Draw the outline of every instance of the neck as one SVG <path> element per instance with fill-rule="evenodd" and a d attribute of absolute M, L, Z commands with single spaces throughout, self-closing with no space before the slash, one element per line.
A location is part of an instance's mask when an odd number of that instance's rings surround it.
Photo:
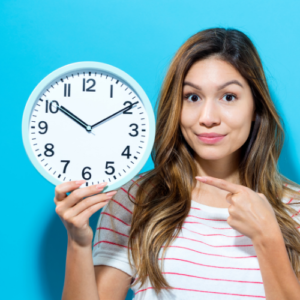
<path fill-rule="evenodd" d="M 197 168 L 197 174 L 200 176 L 209 176 L 226 180 L 230 182 L 240 184 L 238 164 L 236 159 L 228 158 L 224 158 L 217 160 L 206 160 L 199 158 L 196 160 Z"/>
<path fill-rule="evenodd" d="M 210 176 L 215 178 L 219 178 L 235 184 L 240 184 L 239 171 L 239 153 L 234 153 L 230 156 L 226 157 L 216 160 L 207 160 L 199 157 L 195 157 L 195 161 L 197 166 L 197 176 Z M 192 199 L 201 203 L 206 204 L 212 203 L 212 206 L 228 206 L 225 198 L 228 192 L 220 189 L 216 187 L 197 181 L 196 186 L 192 193 Z"/>

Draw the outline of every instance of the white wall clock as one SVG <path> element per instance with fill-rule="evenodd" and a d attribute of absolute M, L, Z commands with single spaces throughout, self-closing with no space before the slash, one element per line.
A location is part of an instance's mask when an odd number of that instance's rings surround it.
<path fill-rule="evenodd" d="M 96 62 L 78 62 L 60 68 L 51 73 L 40 82 L 29 97 L 23 114 L 22 129 L 23 142 L 27 155 L 34 166 L 45 178 L 55 185 L 68 181 L 86 179 L 86 186 L 108 181 L 105 191 L 115 190 L 130 180 L 142 169 L 150 154 L 153 146 L 155 133 L 155 119 L 151 104 L 147 96 L 139 84 L 131 77 L 122 70 L 107 64 Z"/>

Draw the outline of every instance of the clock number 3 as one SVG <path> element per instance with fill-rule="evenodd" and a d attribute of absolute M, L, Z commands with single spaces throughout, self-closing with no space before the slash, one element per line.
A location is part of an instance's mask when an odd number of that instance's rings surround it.
<path fill-rule="evenodd" d="M 138 130 L 138 125 L 134 123 L 132 124 L 130 124 L 129 127 L 135 126 L 136 127 L 132 129 L 135 133 L 136 134 L 129 133 L 130 136 L 135 137 L 138 135 L 138 131 L 137 128 Z"/>

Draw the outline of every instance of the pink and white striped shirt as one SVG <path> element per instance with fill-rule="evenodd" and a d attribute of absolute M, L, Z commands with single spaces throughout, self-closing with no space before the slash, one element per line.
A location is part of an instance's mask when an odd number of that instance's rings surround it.
<path fill-rule="evenodd" d="M 204 205 L 191 200 L 191 209 L 183 225 L 182 230 L 168 249 L 165 256 L 163 273 L 167 281 L 174 289 L 164 291 L 157 296 L 149 281 L 142 287 L 136 286 L 132 287 L 136 300 L 175 299 L 192 299 L 199 298 L 207 300 L 228 300 L 265 299 L 264 287 L 258 261 L 251 239 L 230 227 L 227 222 L 229 214 L 227 208 L 218 208 Z M 114 267 L 123 271 L 135 278 L 136 269 L 131 269 L 128 262 L 127 253 L 128 238 L 132 216 L 133 204 L 127 199 L 127 190 L 132 183 L 133 179 L 118 190 L 118 192 L 110 202 L 103 208 L 99 218 L 93 244 L 93 265 L 105 265 Z M 292 199 L 282 198 L 284 202 L 292 202 Z M 135 196 L 136 186 L 132 190 L 132 196 Z M 300 222 L 298 214 L 293 216 Z"/>

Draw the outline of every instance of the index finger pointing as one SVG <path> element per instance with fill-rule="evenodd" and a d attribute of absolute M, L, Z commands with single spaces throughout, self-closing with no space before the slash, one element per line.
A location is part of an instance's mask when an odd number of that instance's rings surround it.
<path fill-rule="evenodd" d="M 71 181 L 60 184 L 56 186 L 55 191 L 55 198 L 57 201 L 61 201 L 62 200 L 66 197 L 66 193 L 70 192 L 78 188 L 84 183 L 87 181 L 85 180 L 82 180 L 78 181 Z"/>
<path fill-rule="evenodd" d="M 240 185 L 228 182 L 228 181 L 221 179 L 208 176 L 204 176 L 204 177 L 197 176 L 196 179 L 204 183 L 212 185 L 221 189 L 235 194 L 241 191 Z"/>

